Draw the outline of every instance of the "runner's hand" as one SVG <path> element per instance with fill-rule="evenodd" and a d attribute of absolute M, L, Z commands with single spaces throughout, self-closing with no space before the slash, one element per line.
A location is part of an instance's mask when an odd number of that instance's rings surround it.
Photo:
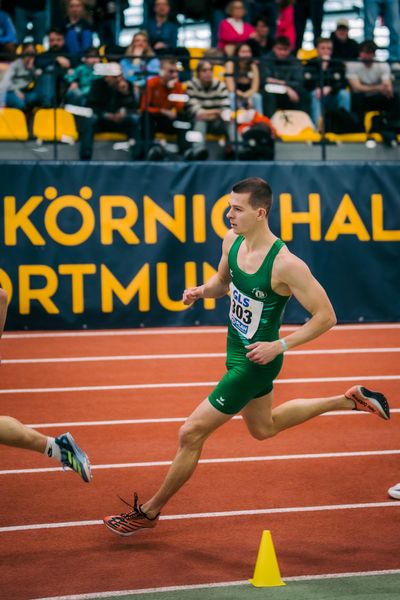
<path fill-rule="evenodd" d="M 184 290 L 182 300 L 185 305 L 189 305 L 193 304 L 196 300 L 201 299 L 203 296 L 203 286 L 198 286 L 193 288 L 189 288 Z"/>
<path fill-rule="evenodd" d="M 275 342 L 256 342 L 244 347 L 248 350 L 251 350 L 245 355 L 248 359 L 257 364 L 263 365 L 267 364 L 273 360 L 277 355 L 281 353 L 280 344 Z"/>

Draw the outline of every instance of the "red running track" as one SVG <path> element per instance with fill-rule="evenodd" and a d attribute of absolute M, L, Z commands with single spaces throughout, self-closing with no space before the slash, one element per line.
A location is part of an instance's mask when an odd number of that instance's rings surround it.
<path fill-rule="evenodd" d="M 223 329 L 172 330 L 63 335 L 8 334 L 3 338 L 0 399 L 3 414 L 10 414 L 52 436 L 69 429 L 91 457 L 94 477 L 92 485 L 84 485 L 74 473 L 63 473 L 54 462 L 34 453 L 1 447 L 0 478 L 2 491 L 0 524 L 2 572 L 0 598 L 22 600 L 41 597 L 190 584 L 244 580 L 252 575 L 262 529 L 271 529 L 283 577 L 400 568 L 399 503 L 389 501 L 386 490 L 400 479 L 399 412 L 399 369 L 400 327 L 373 327 L 337 328 L 285 358 L 285 365 L 275 389 L 276 404 L 296 397 L 316 397 L 341 393 L 364 376 L 366 386 L 384 391 L 394 410 L 390 423 L 369 415 L 351 412 L 325 415 L 262 443 L 250 438 L 240 418 L 230 422 L 209 439 L 194 477 L 168 505 L 157 529 L 129 538 L 119 538 L 100 525 L 103 515 L 125 510 L 116 494 L 130 500 L 135 489 L 144 499 L 156 490 L 175 452 L 177 431 L 183 418 L 202 400 L 224 371 L 225 335 Z M 218 356 L 177 357 L 172 355 L 211 354 Z M 314 355 L 302 352 L 318 350 Z"/>

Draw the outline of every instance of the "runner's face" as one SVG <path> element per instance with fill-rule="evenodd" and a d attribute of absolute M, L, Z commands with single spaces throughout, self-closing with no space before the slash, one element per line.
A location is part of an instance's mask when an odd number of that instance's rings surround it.
<path fill-rule="evenodd" d="M 239 194 L 232 192 L 229 202 L 230 207 L 227 214 L 227 218 L 229 219 L 232 229 L 238 234 L 245 234 L 252 231 L 260 220 L 260 216 L 263 210 L 259 208 L 253 208 L 249 202 L 250 193 L 243 193 Z"/>

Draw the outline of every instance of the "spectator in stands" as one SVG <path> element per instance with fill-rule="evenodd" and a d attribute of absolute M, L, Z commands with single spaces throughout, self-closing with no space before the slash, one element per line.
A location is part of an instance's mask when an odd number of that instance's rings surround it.
<path fill-rule="evenodd" d="M 296 51 L 302 47 L 304 33 L 306 28 L 307 20 L 311 19 L 313 28 L 314 42 L 321 36 L 322 28 L 322 23 L 324 11 L 324 0 L 296 0 L 294 7 L 295 11 L 296 45 Z"/>
<path fill-rule="evenodd" d="M 177 47 L 178 29 L 177 24 L 169 20 L 170 10 L 170 5 L 168 0 L 155 0 L 154 7 L 154 16 L 149 18 L 147 24 L 147 29 L 149 36 L 149 40 L 151 45 L 156 51 L 168 49 L 174 49 Z"/>
<path fill-rule="evenodd" d="M 232 54 L 236 45 L 255 37 L 255 31 L 253 26 L 244 20 L 245 12 L 245 4 L 240 0 L 232 0 L 226 7 L 227 18 L 220 22 L 218 37 L 218 47 L 224 50 L 225 54 L 230 55 Z"/>
<path fill-rule="evenodd" d="M 143 116 L 143 127 L 146 138 L 152 141 L 156 132 L 160 132 L 168 134 L 177 134 L 178 138 L 178 143 L 180 151 L 184 151 L 184 130 L 175 127 L 175 123 L 178 116 L 182 116 L 184 105 L 184 90 L 178 78 L 178 71 L 176 60 L 166 57 L 161 59 L 160 64 L 160 74 L 147 80 L 145 88 L 140 101 L 140 110 Z M 155 145 L 149 150 L 148 160 L 162 160 L 164 154 L 160 145 Z M 171 94 L 176 97 L 171 99 Z"/>
<path fill-rule="evenodd" d="M 253 108 L 259 113 L 263 114 L 262 97 L 259 92 L 260 86 L 260 73 L 258 65 L 253 57 L 251 47 L 246 43 L 242 43 L 237 46 L 233 56 L 235 60 L 227 61 L 225 70 L 226 80 L 226 86 L 230 94 L 231 107 L 233 111 L 239 108 Z"/>
<path fill-rule="evenodd" d="M 8 58 L 15 54 L 17 38 L 15 29 L 12 21 L 9 15 L 4 11 L 0 10 L 0 59 L 4 58 Z M 0 1 L 0 7 L 1 5 L 1 0 Z M 2 54 L 6 56 L 1 56 Z"/>
<path fill-rule="evenodd" d="M 51 107 L 59 104 L 64 94 L 66 85 L 64 77 L 71 65 L 71 61 L 68 57 L 68 51 L 65 45 L 64 34 L 59 28 L 52 28 L 48 34 L 49 49 L 45 52 L 38 54 L 35 59 L 36 74 L 38 78 L 36 85 L 36 89 L 41 106 L 46 107 Z"/>
<path fill-rule="evenodd" d="M 347 77 L 351 87 L 352 105 L 352 109 L 362 120 L 366 112 L 371 111 L 387 111 L 397 118 L 400 113 L 400 108 L 399 97 L 394 91 L 391 78 L 391 73 L 389 63 L 375 62 L 375 52 L 377 48 L 376 44 L 372 40 L 368 40 L 360 43 L 360 50 L 359 54 L 360 62 L 347 63 Z"/>
<path fill-rule="evenodd" d="M 356 60 L 359 55 L 359 44 L 353 39 L 349 38 L 349 23 L 347 19 L 339 19 L 336 24 L 336 30 L 332 32 L 331 37 L 333 47 L 332 58 L 342 60 Z"/>
<path fill-rule="evenodd" d="M 131 159 L 135 160 L 140 156 L 141 150 L 139 122 L 139 117 L 137 113 L 137 104 L 134 94 L 132 84 L 124 79 L 119 63 L 108 63 L 110 74 L 93 81 L 87 101 L 87 106 L 93 109 L 93 115 L 83 120 L 80 129 L 80 159 L 86 161 L 92 158 L 94 134 L 101 131 L 126 133 L 131 144 Z"/>
<path fill-rule="evenodd" d="M 276 25 L 276 36 L 279 37 L 283 36 L 287 37 L 290 41 L 291 45 L 291 49 L 294 49 L 296 44 L 296 32 L 294 16 L 294 0 L 277 0 L 278 5 L 279 9 L 278 17 Z"/>
<path fill-rule="evenodd" d="M 34 65 L 35 53 L 35 46 L 30 42 L 22 45 L 22 56 L 13 61 L 9 67 L 7 74 L 6 106 L 9 107 L 24 110 L 38 104 L 37 92 L 34 87 L 35 79 L 35 69 Z"/>
<path fill-rule="evenodd" d="M 146 31 L 139 31 L 133 37 L 131 43 L 126 50 L 125 57 L 120 62 L 123 73 L 125 79 L 133 84 L 137 92 L 140 92 L 149 76 L 158 75 L 160 68 L 160 61 L 151 47 L 149 43 L 148 35 Z"/>
<path fill-rule="evenodd" d="M 100 78 L 102 76 L 96 74 L 94 70 L 96 63 L 97 65 L 100 61 L 99 53 L 97 48 L 89 48 L 86 52 L 81 64 L 74 69 L 69 70 L 65 76 L 65 80 L 69 85 L 65 95 L 65 103 L 81 106 L 85 106 L 93 81 Z"/>
<path fill-rule="evenodd" d="M 250 21 L 254 23 L 260 18 L 264 19 L 268 25 L 271 38 L 276 37 L 276 24 L 278 19 L 279 9 L 279 0 L 253 0 L 249 1 L 247 0 L 247 15 Z"/>
<path fill-rule="evenodd" d="M 399 64 L 400 58 L 400 17 L 399 0 L 364 0 L 364 36 L 365 40 L 374 40 L 374 33 L 375 23 L 378 16 L 382 15 L 385 26 L 389 29 L 389 60 Z M 400 64 L 395 66 L 400 69 Z"/>
<path fill-rule="evenodd" d="M 305 88 L 311 92 L 311 104 L 310 108 L 312 120 L 317 127 L 321 128 L 321 116 L 328 111 L 336 110 L 342 108 L 350 113 L 351 103 L 350 92 L 346 89 L 347 83 L 345 75 L 345 67 L 343 63 L 339 61 L 332 61 L 332 54 L 333 46 L 332 41 L 328 38 L 319 38 L 317 41 L 317 47 L 318 56 L 308 61 L 305 70 Z"/>
<path fill-rule="evenodd" d="M 29 36 L 33 38 L 34 43 L 41 45 L 46 32 L 47 19 L 46 8 L 46 0 L 15 0 L 15 12 L 14 21 L 17 34 L 17 43 L 21 44 L 24 40 L 27 33 L 27 26 L 29 22 L 32 23 L 32 29 L 29 33 Z"/>
<path fill-rule="evenodd" d="M 93 36 L 90 23 L 84 18 L 85 11 L 85 7 L 82 0 L 67 0 L 67 16 L 63 23 L 62 27 L 65 38 L 65 43 L 67 50 L 75 64 L 79 64 L 80 57 L 84 55 L 85 51 L 92 47 L 93 43 Z"/>
<path fill-rule="evenodd" d="M 187 108 L 187 113 L 190 120 L 193 124 L 193 130 L 200 133 L 203 137 L 202 141 L 197 142 L 193 144 L 193 148 L 185 152 L 185 158 L 188 160 L 204 160 L 208 157 L 208 153 L 206 145 L 206 137 L 207 133 L 224 136 L 227 143 L 229 142 L 229 131 L 228 129 L 229 117 L 224 119 L 224 111 L 230 113 L 230 105 L 228 91 L 225 83 L 213 77 L 213 66 L 211 62 L 207 60 L 200 60 L 197 66 L 196 75 L 192 80 L 187 83 L 187 93 L 189 97 Z"/>
<path fill-rule="evenodd" d="M 298 60 L 291 55 L 291 49 L 290 40 L 286 37 L 279 37 L 275 39 L 272 51 L 263 58 L 261 62 L 261 75 L 262 87 L 264 87 L 263 95 L 264 105 L 264 114 L 271 117 L 277 109 L 286 109 L 305 110 L 307 106 L 305 91 L 303 87 L 303 73 L 302 66 Z"/>
<path fill-rule="evenodd" d="M 254 22 L 255 34 L 253 38 L 249 39 L 246 43 L 252 48 L 253 56 L 256 58 L 263 56 L 272 50 L 273 45 L 273 41 L 268 22 L 265 17 L 258 17 Z"/>

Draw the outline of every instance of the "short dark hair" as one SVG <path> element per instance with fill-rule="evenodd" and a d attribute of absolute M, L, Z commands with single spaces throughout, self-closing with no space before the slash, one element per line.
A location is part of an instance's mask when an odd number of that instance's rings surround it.
<path fill-rule="evenodd" d="M 278 45 L 286 48 L 290 48 L 291 47 L 291 43 L 289 38 L 286 36 L 279 36 L 275 38 L 273 45 L 276 46 Z"/>
<path fill-rule="evenodd" d="M 267 216 L 270 211 L 273 199 L 272 190 L 269 184 L 261 178 L 257 177 L 252 177 L 245 179 L 238 182 L 233 186 L 232 191 L 237 194 L 250 193 L 249 200 L 250 205 L 254 208 L 265 208 Z"/>
<path fill-rule="evenodd" d="M 199 61 L 196 68 L 196 72 L 197 74 L 201 71 L 202 71 L 205 66 L 208 65 L 212 68 L 213 66 L 211 61 L 203 58 L 204 59 L 199 60 Z"/>
<path fill-rule="evenodd" d="M 361 43 L 360 42 L 359 51 L 360 52 L 375 53 L 378 47 L 374 41 L 372 40 L 366 40 Z"/>
<path fill-rule="evenodd" d="M 329 44 L 333 45 L 332 39 L 327 37 L 321 37 L 323 36 L 319 37 L 318 37 L 316 41 L 316 46 L 320 45 L 322 43 L 331 43 Z"/>
<path fill-rule="evenodd" d="M 51 33 L 55 33 L 58 35 L 62 35 L 64 38 L 65 34 L 64 31 L 62 28 L 58 27 L 52 27 L 47 31 L 48 35 L 50 35 Z"/>

